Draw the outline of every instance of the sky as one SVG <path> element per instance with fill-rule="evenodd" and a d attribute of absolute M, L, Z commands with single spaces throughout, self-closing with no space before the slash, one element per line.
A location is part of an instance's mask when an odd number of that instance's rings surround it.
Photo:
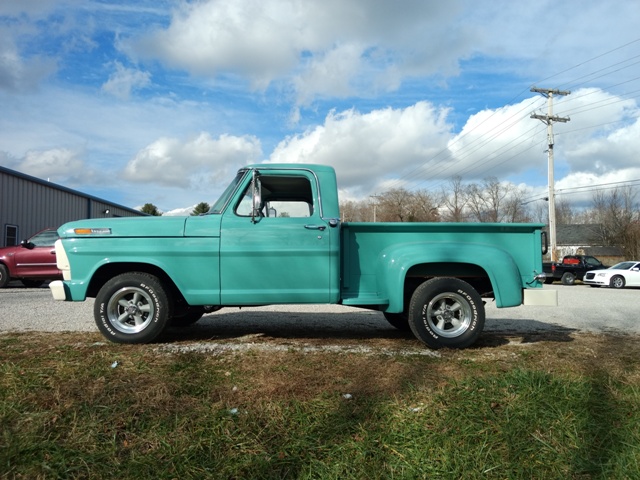
<path fill-rule="evenodd" d="M 150 202 L 167 214 L 187 214 L 199 202 L 213 203 L 240 167 L 253 163 L 278 162 L 331 164 L 337 171 L 341 200 L 362 200 L 393 188 L 420 189 L 439 192 L 455 178 L 477 183 L 490 176 L 526 189 L 528 202 L 542 201 L 548 187 L 547 125 L 530 115 L 548 115 L 548 99 L 530 88 L 554 89 L 571 94 L 553 96 L 553 114 L 569 121 L 553 123 L 555 192 L 569 202 L 588 202 L 595 190 L 640 185 L 640 34 L 637 27 L 640 5 L 636 0 L 576 0 L 527 2 L 520 0 L 450 0 L 446 2 L 421 0 L 19 0 L 0 0 L 0 165 L 135 209 Z"/>

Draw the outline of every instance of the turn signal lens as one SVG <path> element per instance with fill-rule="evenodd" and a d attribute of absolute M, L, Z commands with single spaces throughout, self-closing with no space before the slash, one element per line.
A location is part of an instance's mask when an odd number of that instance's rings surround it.
<path fill-rule="evenodd" d="M 74 233 L 78 235 L 110 235 L 111 233 L 111 229 L 109 228 L 75 228 Z"/>

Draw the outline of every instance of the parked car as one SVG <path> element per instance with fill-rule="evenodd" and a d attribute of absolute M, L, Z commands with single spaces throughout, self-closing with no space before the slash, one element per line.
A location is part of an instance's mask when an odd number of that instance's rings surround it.
<path fill-rule="evenodd" d="M 41 285 L 47 280 L 53 280 L 62 279 L 62 272 L 57 268 L 54 244 L 59 237 L 55 228 L 47 228 L 24 240 L 19 245 L 0 248 L 0 288 L 4 288 L 11 280 L 18 279 L 27 287 L 37 287 Z"/>
<path fill-rule="evenodd" d="M 636 261 L 624 261 L 604 270 L 596 270 L 587 272 L 583 280 L 584 283 L 594 287 L 606 286 L 614 288 L 623 288 L 626 286 L 640 286 L 640 262 Z"/>

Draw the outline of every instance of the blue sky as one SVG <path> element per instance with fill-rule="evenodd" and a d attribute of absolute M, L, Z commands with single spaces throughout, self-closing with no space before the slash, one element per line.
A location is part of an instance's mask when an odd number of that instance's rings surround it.
<path fill-rule="evenodd" d="M 597 185 L 636 185 L 640 183 L 640 129 L 638 99 L 640 92 L 640 35 L 637 31 L 640 6 L 635 0 L 540 2 L 451 0 L 447 2 L 416 0 L 263 0 L 142 1 L 26 0 L 0 3 L 0 165 L 133 207 L 152 202 L 165 212 L 179 212 L 203 201 L 212 203 L 238 168 L 248 163 L 282 161 L 330 164 L 338 171 L 342 199 L 358 199 L 396 187 L 441 190 L 455 175 L 470 183 L 491 176 L 528 188 L 532 198 L 544 197 L 547 183 L 546 131 L 542 122 L 530 118 L 531 113 L 546 113 L 546 98 L 529 91 L 533 85 L 572 91 L 571 95 L 555 99 L 554 114 L 571 117 L 571 122 L 555 125 L 556 187 L 569 201 L 587 201 Z M 567 189 L 585 186 L 581 195 Z"/>

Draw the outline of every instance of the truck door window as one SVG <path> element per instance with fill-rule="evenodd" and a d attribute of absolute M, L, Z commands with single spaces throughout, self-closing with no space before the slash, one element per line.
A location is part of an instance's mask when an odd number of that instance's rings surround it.
<path fill-rule="evenodd" d="M 261 216 L 270 218 L 275 217 L 311 217 L 314 211 L 313 202 L 313 195 L 310 181 L 305 176 L 283 176 L 262 174 L 260 178 L 262 190 Z M 252 196 L 251 185 L 245 191 L 236 209 L 236 214 L 240 216 L 251 216 Z"/>

